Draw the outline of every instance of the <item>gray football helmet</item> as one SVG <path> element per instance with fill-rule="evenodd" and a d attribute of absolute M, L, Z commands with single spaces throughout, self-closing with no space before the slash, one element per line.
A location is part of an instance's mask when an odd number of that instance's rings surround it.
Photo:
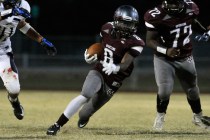
<path fill-rule="evenodd" d="M 139 22 L 139 16 L 137 11 L 133 6 L 127 5 L 121 5 L 123 6 L 118 7 L 114 14 L 114 27 L 117 32 L 121 34 L 119 35 L 122 37 L 128 37 L 134 34 L 137 30 L 137 26 Z"/>

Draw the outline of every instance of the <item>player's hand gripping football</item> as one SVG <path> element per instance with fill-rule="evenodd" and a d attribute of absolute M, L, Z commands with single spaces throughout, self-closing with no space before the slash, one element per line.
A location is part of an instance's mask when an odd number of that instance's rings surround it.
<path fill-rule="evenodd" d="M 206 41 L 208 41 L 210 37 L 208 33 L 204 33 L 203 35 L 199 35 L 195 36 L 195 40 L 199 42 L 202 41 L 208 42 Z"/>
<path fill-rule="evenodd" d="M 166 54 L 168 56 L 174 58 L 174 57 L 178 57 L 180 54 L 180 49 L 174 48 L 168 48 Z"/>
<path fill-rule="evenodd" d="M 84 54 L 84 58 L 87 63 L 91 64 L 97 61 L 98 57 L 97 59 L 97 54 L 95 54 L 92 56 L 91 56 L 87 53 L 87 49 L 86 49 Z"/>
<path fill-rule="evenodd" d="M 57 53 L 57 51 L 55 47 L 51 42 L 44 38 L 43 38 L 40 44 L 41 44 L 41 45 L 46 51 L 48 55 L 55 56 Z"/>
<path fill-rule="evenodd" d="M 14 7 L 12 10 L 12 15 L 17 16 L 19 15 L 25 18 L 31 18 L 31 15 L 26 9 L 22 8 Z"/>
<path fill-rule="evenodd" d="M 103 67 L 102 71 L 106 72 L 105 73 L 105 74 L 110 75 L 111 73 L 116 74 L 117 74 L 118 71 L 119 73 L 120 67 L 119 65 L 116 65 L 112 63 L 103 63 Z"/>

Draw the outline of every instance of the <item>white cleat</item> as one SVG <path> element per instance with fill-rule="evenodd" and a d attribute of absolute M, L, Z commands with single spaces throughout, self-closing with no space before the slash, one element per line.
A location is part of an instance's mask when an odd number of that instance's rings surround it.
<path fill-rule="evenodd" d="M 202 121 L 203 115 L 202 117 L 202 112 L 198 114 L 195 114 L 194 112 L 193 117 L 192 123 L 196 124 L 194 125 L 201 127 L 199 128 L 210 130 L 210 126 L 206 124 Z"/>
<path fill-rule="evenodd" d="M 157 111 L 157 115 L 154 122 L 153 129 L 153 130 L 160 131 L 163 129 L 164 122 L 165 120 L 164 121 L 165 113 L 158 113 Z"/>

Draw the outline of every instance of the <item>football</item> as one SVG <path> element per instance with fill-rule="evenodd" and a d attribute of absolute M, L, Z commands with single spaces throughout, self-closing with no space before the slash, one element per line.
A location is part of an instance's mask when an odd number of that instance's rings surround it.
<path fill-rule="evenodd" d="M 93 54 L 97 54 L 99 57 L 103 51 L 103 48 L 101 43 L 96 43 L 92 44 L 92 45 L 88 47 L 87 52 L 90 56 L 95 55 Z"/>

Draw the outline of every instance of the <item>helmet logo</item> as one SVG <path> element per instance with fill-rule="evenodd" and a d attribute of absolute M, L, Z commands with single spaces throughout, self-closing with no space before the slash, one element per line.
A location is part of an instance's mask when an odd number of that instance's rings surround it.
<path fill-rule="evenodd" d="M 123 16 L 122 18 L 127 21 L 132 21 L 132 17 L 124 15 Z"/>

